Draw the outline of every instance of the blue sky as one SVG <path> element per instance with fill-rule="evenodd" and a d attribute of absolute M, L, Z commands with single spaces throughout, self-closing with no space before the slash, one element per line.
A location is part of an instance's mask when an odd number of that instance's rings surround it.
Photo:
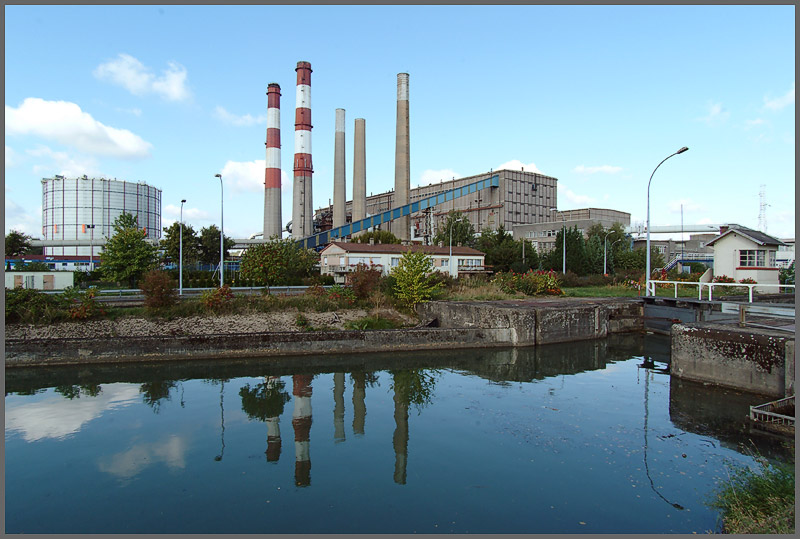
<path fill-rule="evenodd" d="M 410 73 L 410 153 L 412 186 L 519 165 L 559 179 L 558 209 L 597 207 L 629 211 L 634 222 L 646 220 L 646 183 L 658 162 L 684 145 L 691 150 L 669 160 L 656 172 L 651 189 L 652 225 L 680 225 L 682 204 L 685 224 L 733 222 L 757 228 L 760 186 L 764 184 L 768 233 L 781 237 L 795 236 L 795 6 L 296 6 L 5 6 L 5 228 L 41 235 L 41 179 L 55 174 L 101 176 L 148 183 L 163 189 L 163 226 L 177 220 L 180 201 L 185 197 L 184 218 L 197 229 L 219 222 L 220 188 L 216 173 L 224 174 L 225 234 L 243 238 L 262 230 L 267 84 L 277 82 L 281 87 L 283 222 L 290 221 L 296 63 L 309 60 L 313 70 L 311 86 L 315 209 L 332 199 L 335 108 L 346 109 L 347 195 L 351 197 L 353 125 L 355 118 L 366 119 L 367 192 L 379 193 L 393 188 L 397 72 Z"/>

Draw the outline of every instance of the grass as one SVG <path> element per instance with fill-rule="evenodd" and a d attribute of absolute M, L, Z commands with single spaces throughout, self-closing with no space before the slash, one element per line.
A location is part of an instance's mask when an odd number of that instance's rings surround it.
<path fill-rule="evenodd" d="M 795 534 L 795 471 L 793 462 L 782 464 L 770 464 L 764 459 L 758 459 L 760 469 L 756 471 L 749 468 L 737 468 L 730 477 L 715 494 L 716 498 L 709 504 L 721 510 L 723 519 L 723 532 L 735 534 Z"/>

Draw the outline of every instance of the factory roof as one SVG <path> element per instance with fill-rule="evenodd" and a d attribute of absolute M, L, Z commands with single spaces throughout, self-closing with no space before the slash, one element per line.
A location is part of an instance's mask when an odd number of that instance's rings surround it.
<path fill-rule="evenodd" d="M 401 254 L 410 250 L 420 250 L 425 253 L 431 255 L 450 255 L 450 246 L 445 246 L 441 247 L 432 245 L 413 245 L 391 244 L 367 244 L 348 242 L 332 242 L 321 251 L 324 252 L 333 246 L 335 246 L 349 253 Z M 485 253 L 469 247 L 459 246 L 452 246 L 452 255 L 485 256 Z"/>

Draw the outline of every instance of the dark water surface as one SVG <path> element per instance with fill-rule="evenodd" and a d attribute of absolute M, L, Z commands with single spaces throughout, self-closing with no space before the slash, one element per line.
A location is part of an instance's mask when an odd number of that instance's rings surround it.
<path fill-rule="evenodd" d="M 6 370 L 5 479 L 6 533 L 437 533 L 701 533 L 719 528 L 717 512 L 704 504 L 730 465 L 753 465 L 751 450 L 777 455 L 778 441 L 749 433 L 745 420 L 749 406 L 769 399 L 669 379 L 669 338 L 639 336 L 523 349 L 340 356 L 155 365 Z"/>

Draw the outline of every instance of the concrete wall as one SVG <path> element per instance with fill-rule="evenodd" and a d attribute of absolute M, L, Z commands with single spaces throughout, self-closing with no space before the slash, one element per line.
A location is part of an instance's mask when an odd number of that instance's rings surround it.
<path fill-rule="evenodd" d="M 479 328 L 506 328 L 511 331 L 512 345 L 526 346 L 602 338 L 609 334 L 642 330 L 642 303 L 638 300 L 615 299 L 607 301 L 519 300 L 496 302 L 453 302 L 441 301 L 424 303 L 417 307 L 417 311 L 423 321 L 436 321 L 441 327 L 452 328 L 462 327 Z"/>
<path fill-rule="evenodd" d="M 283 332 L 230 335 L 231 334 L 175 337 L 154 336 L 150 337 L 122 337 L 111 340 L 79 339 L 5 340 L 5 368 L 32 366 L 180 360 L 190 359 L 235 358 L 391 351 L 499 347 L 508 346 L 511 339 L 509 329 L 454 329 L 422 328 L 408 330 L 340 331 L 310 332 Z"/>
<path fill-rule="evenodd" d="M 785 396 L 790 389 L 793 393 L 794 365 L 794 337 L 777 331 L 763 330 L 755 332 L 753 328 L 707 323 L 695 324 L 677 324 L 672 326 L 671 341 L 671 374 L 680 378 L 723 386 L 780 398 Z"/>

